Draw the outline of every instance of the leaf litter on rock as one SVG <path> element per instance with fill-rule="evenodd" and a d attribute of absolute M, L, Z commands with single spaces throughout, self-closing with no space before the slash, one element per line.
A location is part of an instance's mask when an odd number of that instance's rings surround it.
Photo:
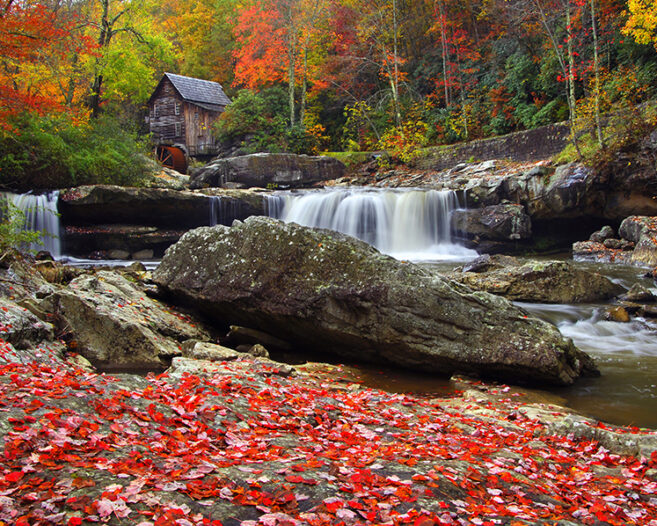
<path fill-rule="evenodd" d="M 307 375 L 281 377 L 271 365 L 249 359 L 222 363 L 222 374 L 197 376 L 185 373 L 180 379 L 152 375 L 131 387 L 129 380 L 37 364 L 0 365 L 0 424 L 6 432 L 0 476 L 0 521 L 5 524 L 208 524 L 212 525 L 361 524 L 554 524 L 564 520 L 577 524 L 657 525 L 657 452 L 646 458 L 614 454 L 592 440 L 546 434 L 545 425 L 518 412 L 521 402 L 509 399 L 493 404 L 473 401 L 467 406 L 368 389 L 352 389 Z M 645 431 L 626 429 L 627 434 L 650 434 Z"/>

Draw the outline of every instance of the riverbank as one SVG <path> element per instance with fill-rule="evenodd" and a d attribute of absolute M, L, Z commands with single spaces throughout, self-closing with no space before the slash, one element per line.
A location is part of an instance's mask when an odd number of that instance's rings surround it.
<path fill-rule="evenodd" d="M 657 431 L 604 424 L 552 404 L 529 397 L 516 388 L 454 377 L 450 395 L 418 396 L 366 388 L 343 367 L 312 363 L 295 367 L 208 344 L 176 347 L 176 338 L 209 339 L 202 321 L 149 298 L 148 276 L 136 266 L 119 272 L 74 269 L 47 262 L 35 265 L 22 263 L 2 270 L 2 335 L 0 375 L 0 434 L 4 437 L 0 481 L 0 523 L 23 525 L 42 523 L 75 525 L 96 522 L 111 524 L 315 525 L 404 524 L 562 524 L 648 524 L 657 514 Z M 126 358 L 139 361 L 150 348 L 158 363 L 168 351 L 171 366 L 163 375 L 99 374 L 76 353 L 93 336 L 100 364 L 109 355 L 116 362 L 121 334 L 132 334 L 135 354 Z M 93 300 L 95 307 L 85 312 L 91 321 L 69 327 L 69 333 L 56 332 L 32 313 L 48 306 L 28 299 L 58 298 L 64 314 L 74 323 L 84 303 Z M 62 320 L 50 319 L 59 332 Z M 104 331 L 93 330 L 102 321 Z"/>
<path fill-rule="evenodd" d="M 381 392 L 327 377 L 320 371 L 297 371 L 251 357 L 228 362 L 177 359 L 167 374 L 145 378 L 132 375 L 106 376 L 75 369 L 33 364 L 0 366 L 1 428 L 5 439 L 0 488 L 2 502 L 1 521 L 22 526 L 40 521 L 55 524 L 207 524 L 233 526 L 323 524 L 528 524 L 651 524 L 657 514 L 657 433 L 627 428 L 614 428 L 569 414 L 554 406 L 527 404 L 507 387 L 464 384 L 460 396 L 430 400 Z"/>

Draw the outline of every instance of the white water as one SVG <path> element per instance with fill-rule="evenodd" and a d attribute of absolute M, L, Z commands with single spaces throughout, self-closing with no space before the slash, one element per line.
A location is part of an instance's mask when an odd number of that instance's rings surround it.
<path fill-rule="evenodd" d="M 238 201 L 221 196 L 208 196 L 210 201 L 210 213 L 209 226 L 222 225 L 230 226 L 235 218 L 237 218 L 240 214 L 240 206 Z"/>
<path fill-rule="evenodd" d="M 564 336 L 572 339 L 576 346 L 594 358 L 602 374 L 602 378 L 581 379 L 574 386 L 559 392 L 567 400 L 567 405 L 605 421 L 620 424 L 635 424 L 657 428 L 657 330 L 657 324 L 641 318 L 634 318 L 628 323 L 621 323 L 604 320 L 605 305 L 555 305 L 522 303 L 518 304 L 537 317 L 555 324 Z"/>
<path fill-rule="evenodd" d="M 54 191 L 44 194 L 37 195 L 31 194 L 21 194 L 5 193 L 3 197 L 21 211 L 25 216 L 25 230 L 44 232 L 39 241 L 23 248 L 32 251 L 46 250 L 56 259 L 61 258 L 60 228 L 59 215 L 57 210 L 58 192 Z"/>
<path fill-rule="evenodd" d="M 331 229 L 356 237 L 374 246 L 379 250 L 398 259 L 417 261 L 466 260 L 477 256 L 476 251 L 465 248 L 452 240 L 450 228 L 450 214 L 459 207 L 457 193 L 450 191 L 420 190 L 400 191 L 361 189 L 342 189 L 316 192 L 275 194 L 267 196 L 268 215 L 286 222 L 293 222 L 306 226 Z"/>

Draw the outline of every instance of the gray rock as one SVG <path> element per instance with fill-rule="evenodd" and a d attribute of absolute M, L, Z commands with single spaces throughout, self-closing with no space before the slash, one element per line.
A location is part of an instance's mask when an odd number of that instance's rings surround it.
<path fill-rule="evenodd" d="M 589 238 L 590 241 L 599 242 L 601 243 L 610 238 L 614 238 L 616 234 L 614 230 L 610 225 L 606 225 L 599 230 L 593 233 Z"/>
<path fill-rule="evenodd" d="M 623 292 L 624 288 L 612 282 L 604 276 L 578 268 L 568 262 L 560 261 L 535 261 L 523 262 L 508 256 L 494 256 L 490 258 L 488 268 L 482 272 L 456 272 L 449 274 L 449 276 L 473 289 L 503 296 L 511 300 L 546 303 L 581 303 L 609 299 Z"/>
<path fill-rule="evenodd" d="M 227 361 L 236 359 L 241 355 L 236 351 L 229 348 L 214 344 L 205 342 L 191 341 L 192 345 L 183 345 L 183 356 L 187 358 L 198 360 L 204 360 L 214 362 Z"/>
<path fill-rule="evenodd" d="M 102 271 L 95 275 L 85 275 L 73 280 L 66 289 L 61 289 L 40 301 L 41 308 L 54 314 L 62 330 L 68 331 L 70 340 L 75 342 L 75 350 L 97 367 L 115 369 L 154 368 L 167 366 L 171 357 L 181 353 L 179 342 L 189 339 L 208 339 L 207 333 L 202 329 L 168 311 L 163 305 L 149 298 L 133 284 L 117 273 Z"/>
<path fill-rule="evenodd" d="M 130 253 L 127 251 L 119 249 L 112 249 L 107 252 L 107 255 L 109 259 L 121 260 L 126 260 L 130 258 Z"/>
<path fill-rule="evenodd" d="M 635 247 L 631 256 L 631 262 L 636 265 L 657 266 L 657 216 L 652 217 L 646 216 L 631 216 L 622 221 L 619 232 L 623 238 L 635 243 Z"/>
<path fill-rule="evenodd" d="M 151 259 L 154 257 L 154 253 L 153 249 L 145 249 L 138 251 L 131 254 L 131 259 L 138 260 L 144 260 Z"/>
<path fill-rule="evenodd" d="M 618 250 L 622 249 L 623 245 L 623 241 L 619 239 L 609 238 L 607 238 L 602 242 L 605 247 L 611 249 Z"/>
<path fill-rule="evenodd" d="M 451 226 L 456 235 L 472 238 L 477 237 L 481 239 L 499 241 L 514 241 L 527 239 L 531 238 L 531 219 L 524 211 L 524 206 L 511 204 L 489 206 L 480 209 L 458 210 L 454 211 L 451 218 Z"/>
<path fill-rule="evenodd" d="M 344 175 L 345 167 L 343 163 L 331 157 L 298 155 L 290 154 L 259 153 L 225 159 L 217 159 L 194 173 L 190 184 L 190 188 L 222 187 L 229 183 L 238 183 L 244 187 L 301 187 L 317 182 L 332 179 L 338 179 Z"/>
<path fill-rule="evenodd" d="M 255 344 L 248 350 L 248 354 L 253 355 L 251 356 L 258 357 L 269 358 L 269 353 L 265 347 L 259 344 Z"/>
<path fill-rule="evenodd" d="M 326 352 L 364 361 L 384 362 L 445 374 L 457 371 L 489 375 L 516 381 L 536 381 L 564 384 L 572 383 L 578 376 L 597 372 L 591 359 L 562 337 L 554 326 L 532 318 L 504 299 L 471 290 L 425 269 L 384 256 L 367 244 L 348 236 L 329 231 L 312 229 L 261 217 L 254 217 L 231 227 L 200 228 L 189 232 L 167 252 L 152 279 L 169 295 L 194 306 L 212 318 L 258 329 L 305 349 Z"/>
<path fill-rule="evenodd" d="M 628 292 L 620 297 L 624 301 L 639 303 L 653 303 L 657 301 L 657 297 L 648 289 L 644 286 L 638 283 L 636 283 L 627 291 Z"/>

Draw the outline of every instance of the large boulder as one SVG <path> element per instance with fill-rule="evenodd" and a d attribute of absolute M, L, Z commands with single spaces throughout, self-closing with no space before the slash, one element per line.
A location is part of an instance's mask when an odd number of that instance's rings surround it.
<path fill-rule="evenodd" d="M 209 224 L 210 202 L 206 196 L 194 193 L 160 188 L 135 188 L 110 185 L 79 186 L 68 190 L 60 195 L 58 207 L 64 223 L 70 225 L 96 225 L 103 224 L 146 225 L 178 228 L 193 227 Z"/>
<path fill-rule="evenodd" d="M 635 243 L 635 247 L 631 255 L 631 263 L 639 265 L 653 266 L 657 265 L 657 216 L 652 217 L 640 216 L 630 216 L 623 221 L 619 229 L 619 233 L 623 238 Z"/>
<path fill-rule="evenodd" d="M 554 326 L 532 318 L 506 300 L 486 293 L 476 292 L 421 267 L 385 256 L 364 242 L 332 231 L 308 228 L 263 217 L 253 217 L 229 227 L 200 228 L 186 233 L 177 244 L 168 249 L 153 277 L 162 290 L 178 301 L 189 303 L 217 320 L 260 330 L 309 351 L 330 352 L 350 359 L 397 364 L 405 367 L 447 374 L 457 371 L 499 377 L 514 381 L 534 381 L 570 385 L 578 376 L 597 373 L 591 359 L 562 337 Z"/>
<path fill-rule="evenodd" d="M 124 277 L 114 272 L 101 271 L 96 274 L 84 275 L 75 279 L 65 288 L 59 289 L 40 301 L 40 308 L 51 313 L 69 340 L 69 345 L 97 367 L 111 370 L 150 368 L 162 368 L 169 365 L 172 357 L 181 353 L 181 343 L 190 339 L 201 340 L 208 339 L 207 333 L 189 320 L 168 310 L 161 304 L 145 296 L 144 292 Z"/>
<path fill-rule="evenodd" d="M 509 204 L 501 204 L 475 209 L 469 209 L 455 210 L 451 216 L 451 227 L 456 236 L 466 239 L 466 244 L 487 252 L 493 250 L 506 248 L 510 243 L 514 244 L 519 241 L 531 239 L 531 220 L 524 210 L 523 205 Z"/>
<path fill-rule="evenodd" d="M 489 258 L 487 266 L 479 271 L 452 272 L 449 276 L 473 289 L 503 296 L 511 300 L 546 303 L 578 303 L 605 300 L 621 294 L 625 289 L 599 274 L 578 268 L 566 261 L 533 261 L 523 262 L 514 258 L 493 256 Z"/>
<path fill-rule="evenodd" d="M 253 187 L 269 188 L 306 186 L 316 182 L 341 178 L 345 172 L 345 165 L 338 160 L 330 157 L 298 155 L 282 153 L 259 153 L 224 159 L 217 159 L 199 170 L 192 175 L 191 188 L 220 187 L 236 184 L 244 188 Z"/>

